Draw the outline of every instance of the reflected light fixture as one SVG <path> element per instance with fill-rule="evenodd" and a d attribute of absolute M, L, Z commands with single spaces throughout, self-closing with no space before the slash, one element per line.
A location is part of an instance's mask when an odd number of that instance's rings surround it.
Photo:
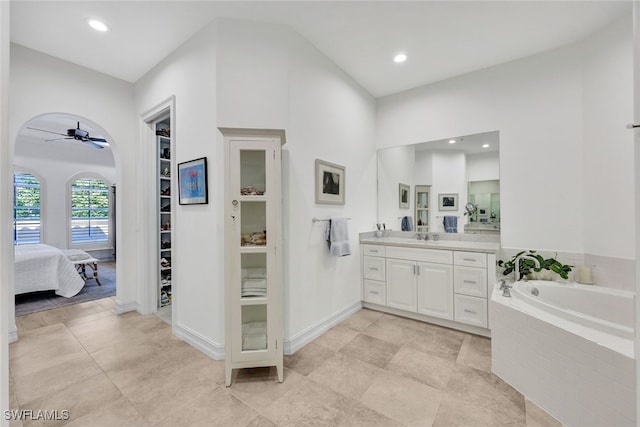
<path fill-rule="evenodd" d="M 490 146 L 490 144 L 486 143 L 482 145 L 482 148 L 489 148 Z"/>
<path fill-rule="evenodd" d="M 99 20 L 95 19 L 88 19 L 87 22 L 89 26 L 90 26 L 97 31 L 102 32 L 106 32 L 110 29 L 109 28 L 106 24 Z"/>
<path fill-rule="evenodd" d="M 402 53 L 400 53 L 395 55 L 394 59 L 393 59 L 395 63 L 400 63 L 405 62 L 407 58 L 406 54 Z"/>
<path fill-rule="evenodd" d="M 450 145 L 451 144 L 455 144 L 456 142 L 456 140 L 454 139 L 452 139 L 448 141 Z"/>

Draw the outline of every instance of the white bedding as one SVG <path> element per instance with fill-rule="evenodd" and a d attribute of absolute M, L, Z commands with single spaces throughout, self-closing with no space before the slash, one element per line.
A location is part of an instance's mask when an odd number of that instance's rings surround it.
<path fill-rule="evenodd" d="M 85 283 L 70 260 L 60 249 L 44 244 L 15 245 L 15 294 L 20 294 L 45 290 L 55 290 L 57 295 L 68 298 L 77 294 L 83 287 Z"/>

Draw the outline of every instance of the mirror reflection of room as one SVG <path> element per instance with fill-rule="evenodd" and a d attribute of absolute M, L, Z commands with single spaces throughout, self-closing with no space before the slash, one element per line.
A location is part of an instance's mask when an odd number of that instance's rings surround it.
<path fill-rule="evenodd" d="M 497 180 L 473 181 L 469 181 L 468 194 L 468 201 L 469 209 L 466 210 L 469 217 L 469 222 L 465 230 L 467 232 L 476 231 L 494 230 L 499 233 L 500 225 L 500 182 Z"/>
<path fill-rule="evenodd" d="M 481 234 L 499 234 L 501 217 L 500 206 L 499 149 L 499 131 L 447 138 L 440 140 L 387 148 L 378 150 L 378 222 L 385 223 L 392 229 L 403 230 L 402 224 L 406 217 L 410 217 L 417 233 L 445 233 L 444 216 L 454 216 L 457 220 L 456 233 Z M 398 182 L 409 186 L 411 195 L 409 206 L 398 205 Z M 454 195 L 458 198 L 454 209 L 441 207 L 439 201 L 441 196 Z M 475 208 L 471 214 L 467 210 L 471 205 Z"/>

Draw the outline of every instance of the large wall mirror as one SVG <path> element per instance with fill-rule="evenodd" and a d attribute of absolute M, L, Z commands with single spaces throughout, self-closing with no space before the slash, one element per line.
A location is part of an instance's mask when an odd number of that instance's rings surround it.
<path fill-rule="evenodd" d="M 451 217 L 455 218 L 453 230 L 459 233 L 499 234 L 501 217 L 500 204 L 499 159 L 499 131 L 453 137 L 440 140 L 387 148 L 378 150 L 378 222 L 385 223 L 387 228 L 398 230 L 406 229 L 408 222 L 413 226 L 411 231 L 445 233 L 444 220 L 446 215 L 449 229 Z M 408 204 L 398 204 L 399 183 L 409 187 Z"/>

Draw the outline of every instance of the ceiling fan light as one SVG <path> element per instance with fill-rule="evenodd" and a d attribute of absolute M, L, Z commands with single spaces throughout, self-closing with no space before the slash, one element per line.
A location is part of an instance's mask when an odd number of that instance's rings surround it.
<path fill-rule="evenodd" d="M 109 28 L 106 24 L 99 20 L 93 19 L 88 19 L 87 22 L 89 26 L 90 26 L 97 31 L 102 32 L 106 32 L 110 29 Z"/>
<path fill-rule="evenodd" d="M 482 145 L 482 148 L 489 148 L 490 146 L 490 144 L 486 143 Z"/>

